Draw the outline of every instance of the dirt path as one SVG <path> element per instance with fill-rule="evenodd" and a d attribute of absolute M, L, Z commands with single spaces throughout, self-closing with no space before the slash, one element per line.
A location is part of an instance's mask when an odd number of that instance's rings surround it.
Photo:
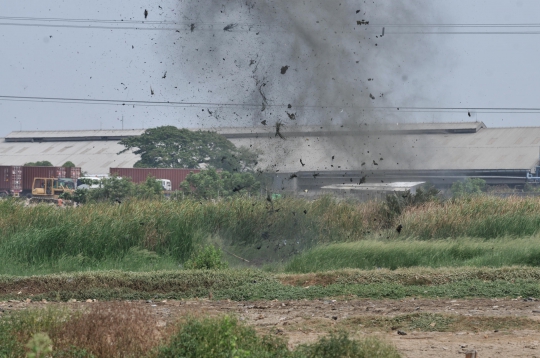
<path fill-rule="evenodd" d="M 179 317 L 188 315 L 205 316 L 232 314 L 261 332 L 281 335 L 288 339 L 291 347 L 304 343 L 312 342 L 333 329 L 346 329 L 354 337 L 378 336 L 395 344 L 404 357 L 416 358 L 431 357 L 465 357 L 463 353 L 471 349 L 477 350 L 479 358 L 496 357 L 540 357 L 540 301 L 528 300 L 475 299 L 471 300 L 450 300 L 407 299 L 403 300 L 363 300 L 341 301 L 328 300 L 272 301 L 243 302 L 198 300 L 176 301 L 137 301 L 131 303 L 155 312 L 156 324 L 161 325 L 174 322 Z M 0 311 L 14 310 L 52 306 L 67 306 L 77 310 L 97 303 L 85 302 L 55 303 L 10 301 L 0 303 Z M 398 320 L 405 315 L 413 318 L 412 324 L 419 324 L 416 320 L 429 319 L 421 329 L 411 329 L 409 323 Z M 396 332 L 403 329 L 407 335 L 400 335 Z M 447 321 L 453 324 L 441 327 Z"/>

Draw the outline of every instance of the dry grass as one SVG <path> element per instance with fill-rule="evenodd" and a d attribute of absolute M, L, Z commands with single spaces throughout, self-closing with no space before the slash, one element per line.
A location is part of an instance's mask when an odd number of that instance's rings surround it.
<path fill-rule="evenodd" d="M 76 314 L 65 324 L 51 334 L 57 350 L 68 349 L 72 346 L 84 349 L 97 357 L 139 357 L 145 355 L 160 344 L 172 333 L 170 328 L 166 327 L 165 322 L 161 322 L 147 310 L 127 302 L 94 303 L 87 312 Z"/>

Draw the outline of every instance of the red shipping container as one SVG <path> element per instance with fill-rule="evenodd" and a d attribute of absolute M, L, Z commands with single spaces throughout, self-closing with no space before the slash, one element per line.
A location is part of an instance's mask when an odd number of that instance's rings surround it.
<path fill-rule="evenodd" d="M 66 178 L 66 168 L 62 167 L 36 167 L 28 166 L 28 167 L 22 166 L 23 190 L 31 190 L 33 184 L 34 178 L 38 177 L 43 178 Z"/>
<path fill-rule="evenodd" d="M 81 176 L 81 168 L 79 167 L 66 167 L 66 178 L 77 179 Z"/>
<path fill-rule="evenodd" d="M 111 175 L 115 174 L 124 178 L 130 177 L 133 182 L 138 184 L 144 182 L 150 174 L 157 179 L 167 179 L 171 181 L 171 186 L 173 191 L 178 190 L 180 185 L 185 179 L 190 172 L 199 173 L 201 169 L 188 169 L 174 168 L 170 169 L 152 168 L 110 168 L 110 173 Z"/>
<path fill-rule="evenodd" d="M 0 166 L 0 192 L 8 192 L 8 194 L 19 193 L 22 191 L 22 166 Z"/>

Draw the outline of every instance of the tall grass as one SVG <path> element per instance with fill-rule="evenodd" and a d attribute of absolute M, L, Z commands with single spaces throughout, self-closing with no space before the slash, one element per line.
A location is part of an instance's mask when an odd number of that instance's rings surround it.
<path fill-rule="evenodd" d="M 73 208 L 61 209 L 46 205 L 26 206 L 16 201 L 0 200 L 0 274 L 27 274 L 112 269 L 139 271 L 176 269 L 187 260 L 200 245 L 209 240 L 222 246 L 258 265 L 270 262 L 286 262 L 306 250 L 322 244 L 360 241 L 375 235 L 393 240 L 404 237 L 423 240 L 467 237 L 484 239 L 534 237 L 540 229 L 540 200 L 536 198 L 501 198 L 477 196 L 443 203 L 431 203 L 407 208 L 398 216 L 388 216 L 388 209 L 384 203 L 366 203 L 338 202 L 328 197 L 313 201 L 290 198 L 272 201 L 242 197 L 216 201 L 173 200 L 169 201 L 147 201 L 127 200 L 121 204 L 99 203 Z M 411 251 L 419 250 L 428 256 L 419 260 L 419 253 L 409 257 L 407 262 L 429 263 L 436 250 L 447 250 L 441 246 L 433 246 L 433 251 L 427 251 L 411 243 Z M 507 258 L 497 261 L 529 265 L 536 265 L 533 256 L 527 261 L 522 254 L 520 259 Z M 368 259 L 364 265 L 383 268 L 387 265 Z M 397 252 L 391 260 L 400 265 L 404 259 Z M 333 269 L 348 254 L 337 254 Z M 404 226 L 400 235 L 395 230 L 398 224 Z M 457 262 L 440 259 L 437 264 Z M 241 261 L 227 254 L 233 263 Z"/>
<path fill-rule="evenodd" d="M 408 208 L 394 223 L 404 225 L 403 234 L 422 239 L 442 239 L 460 237 L 475 237 L 489 239 L 503 237 L 523 237 L 537 235 L 540 230 L 540 199 L 536 197 L 528 197 L 522 198 L 516 197 L 502 198 L 487 196 L 477 196 L 439 203 L 428 203 L 422 206 Z"/>
<path fill-rule="evenodd" d="M 127 201 L 119 205 L 107 203 L 91 204 L 76 208 L 60 209 L 47 205 L 24 206 L 16 201 L 0 200 L 0 273 L 9 274 L 68 271 L 92 269 L 127 269 L 132 270 L 173 269 L 190 257 L 195 247 L 211 236 L 217 236 L 228 245 L 258 250 L 262 256 L 270 254 L 282 259 L 320 242 L 328 242 L 345 238 L 360 238 L 367 228 L 377 227 L 377 220 L 369 220 L 378 213 L 371 209 L 370 205 L 357 206 L 324 199 L 312 202 L 298 199 L 284 199 L 270 203 L 259 199 L 238 198 L 224 201 Z"/>
<path fill-rule="evenodd" d="M 400 268 L 417 267 L 458 267 L 462 266 L 477 267 L 499 267 L 516 265 L 527 266 L 540 266 L 540 239 L 535 238 L 515 239 L 494 239 L 489 241 L 467 238 L 453 240 L 421 241 L 410 240 L 394 241 L 367 240 L 351 243 L 341 243 L 317 247 L 293 259 L 286 267 L 286 271 L 303 273 L 334 270 L 346 268 L 368 269 L 387 268 L 393 270 Z"/>

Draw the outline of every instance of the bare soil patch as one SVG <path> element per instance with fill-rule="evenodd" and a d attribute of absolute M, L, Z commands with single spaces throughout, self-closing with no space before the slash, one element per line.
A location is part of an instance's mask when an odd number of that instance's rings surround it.
<path fill-rule="evenodd" d="M 227 314 L 236 316 L 262 333 L 281 335 L 288 340 L 291 347 L 301 344 L 314 342 L 321 336 L 333 330 L 345 329 L 354 337 L 376 336 L 394 343 L 404 357 L 454 357 L 471 349 L 477 350 L 480 357 L 540 357 L 540 302 L 532 299 L 480 299 L 464 300 L 434 299 L 372 300 L 340 300 L 258 301 L 252 302 L 216 301 L 203 299 L 179 301 L 133 301 L 127 304 L 135 307 L 129 312 L 146 312 L 155 317 L 147 323 L 161 327 L 173 324 L 183 317 L 192 316 L 215 316 Z M 0 301 L 0 311 L 19 310 L 59 306 L 82 311 L 97 302 L 77 302 L 59 303 L 20 301 Z M 397 330 L 404 331 L 407 335 L 398 335 Z"/>

